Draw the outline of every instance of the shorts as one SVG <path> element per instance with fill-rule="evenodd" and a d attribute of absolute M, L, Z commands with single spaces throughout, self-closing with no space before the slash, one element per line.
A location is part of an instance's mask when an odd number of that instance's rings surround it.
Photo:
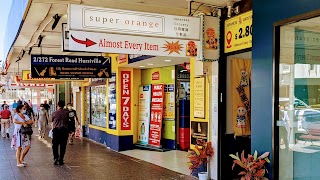
<path fill-rule="evenodd" d="M 68 121 L 68 129 L 69 133 L 74 132 L 75 132 L 75 121 Z"/>

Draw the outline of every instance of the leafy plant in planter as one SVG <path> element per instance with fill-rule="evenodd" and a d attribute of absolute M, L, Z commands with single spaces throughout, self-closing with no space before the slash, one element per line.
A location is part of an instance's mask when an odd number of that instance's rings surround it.
<path fill-rule="evenodd" d="M 203 170 L 202 171 L 205 172 L 207 171 L 207 164 L 212 156 L 213 156 L 214 151 L 213 150 L 211 142 L 207 142 L 203 140 L 197 140 L 197 144 L 196 144 L 194 149 L 189 149 L 187 155 L 186 155 L 189 159 L 188 166 L 191 172 L 191 175 L 196 176 L 198 176 L 198 173 L 201 172 L 200 168 L 203 166 Z"/>
<path fill-rule="evenodd" d="M 269 152 L 266 152 L 262 154 L 262 155 L 258 157 L 258 152 L 256 151 L 255 150 L 254 155 L 248 154 L 248 158 L 245 158 L 244 153 L 244 151 L 242 151 L 241 155 L 241 159 L 238 154 L 237 152 L 236 155 L 230 154 L 230 156 L 234 159 L 233 161 L 234 163 L 232 167 L 232 171 L 234 169 L 235 165 L 239 165 L 240 167 L 244 169 L 237 175 L 242 175 L 241 180 L 267 180 L 269 179 L 264 177 L 267 172 L 268 174 L 268 172 L 265 166 L 265 162 L 270 163 L 270 162 L 269 158 L 268 160 Z"/>

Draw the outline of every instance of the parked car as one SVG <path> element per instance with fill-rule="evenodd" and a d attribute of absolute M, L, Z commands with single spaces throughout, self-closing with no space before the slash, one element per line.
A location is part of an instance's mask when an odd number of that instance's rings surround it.
<path fill-rule="evenodd" d="M 302 133 L 307 133 L 311 123 L 320 123 L 320 111 L 316 109 L 311 108 L 310 106 L 301 100 L 296 98 L 295 99 L 293 103 L 294 111 L 294 119 L 291 125 L 292 128 L 297 128 L 295 132 Z M 290 103 L 289 100 L 289 98 L 279 98 L 279 103 L 281 106 L 285 106 Z"/>

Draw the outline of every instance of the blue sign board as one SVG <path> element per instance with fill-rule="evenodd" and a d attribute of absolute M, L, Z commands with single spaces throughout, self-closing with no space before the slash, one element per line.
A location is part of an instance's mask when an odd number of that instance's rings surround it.
<path fill-rule="evenodd" d="M 106 58 L 101 56 L 75 56 L 53 55 L 31 55 L 31 74 L 32 78 L 107 78 L 111 77 L 111 58 L 109 57 Z"/>

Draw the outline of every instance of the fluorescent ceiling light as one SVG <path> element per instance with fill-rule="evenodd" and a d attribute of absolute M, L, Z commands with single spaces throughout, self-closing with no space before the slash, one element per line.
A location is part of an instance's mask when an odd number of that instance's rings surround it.
<path fill-rule="evenodd" d="M 151 63 L 149 64 L 146 65 L 152 66 L 155 65 Z"/>
<path fill-rule="evenodd" d="M 163 61 L 170 62 L 173 60 L 167 60 L 169 59 Z"/>
<path fill-rule="evenodd" d="M 142 68 L 146 66 L 138 66 Z"/>

